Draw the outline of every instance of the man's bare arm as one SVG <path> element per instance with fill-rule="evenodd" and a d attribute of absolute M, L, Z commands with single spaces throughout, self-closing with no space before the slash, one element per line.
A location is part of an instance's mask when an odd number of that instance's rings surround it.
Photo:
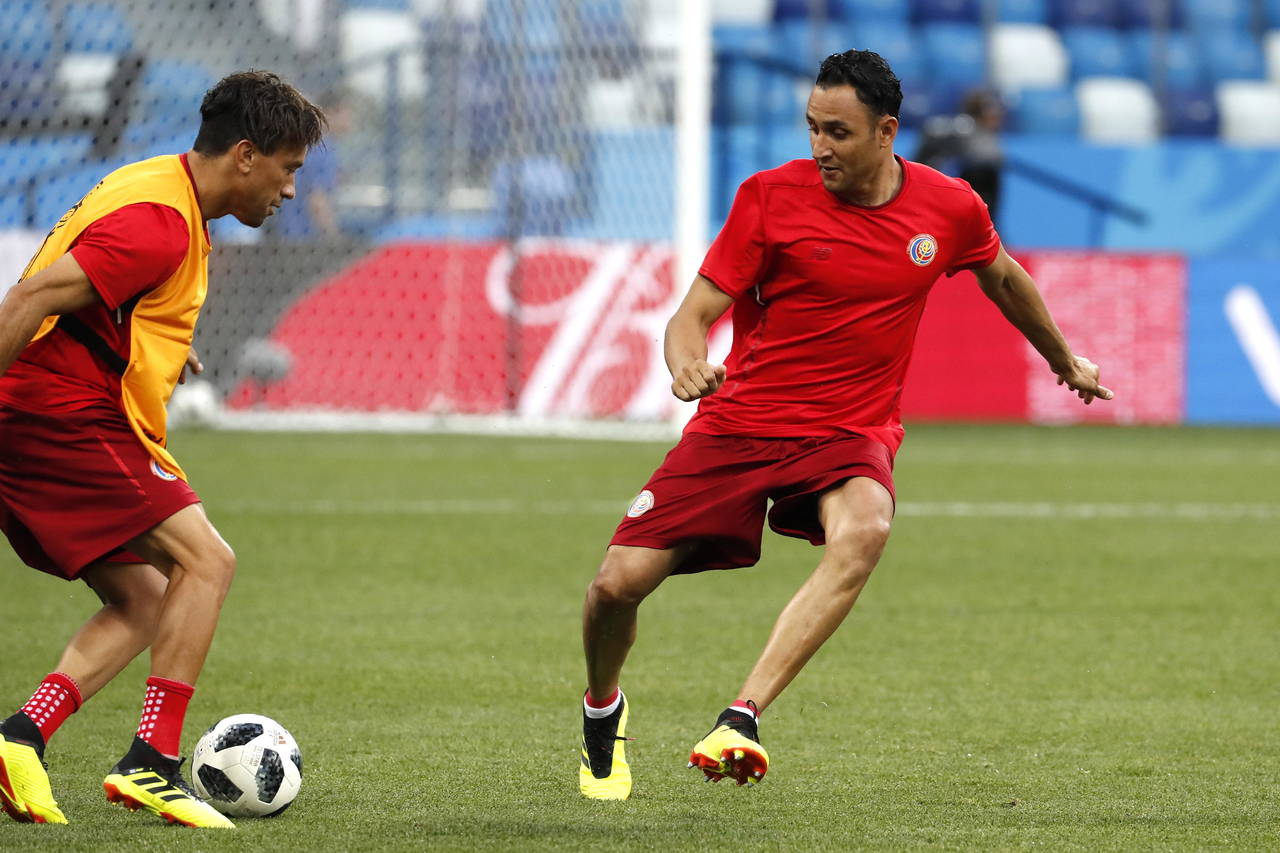
<path fill-rule="evenodd" d="M 1061 332 L 1054 322 L 1034 282 L 1027 272 L 1001 248 L 996 259 L 989 267 L 974 270 L 984 294 L 993 301 L 1009 321 L 1041 355 L 1058 378 L 1059 384 L 1067 384 L 1087 405 L 1096 397 L 1106 400 L 1113 399 L 1113 391 L 1098 384 L 1099 368 L 1086 358 L 1074 355 Z"/>
<path fill-rule="evenodd" d="M 681 304 L 667 324 L 664 347 L 666 363 L 673 378 L 672 393 L 680 400 L 691 401 L 714 393 L 724 382 L 727 373 L 724 365 L 710 365 L 707 361 L 707 336 L 712 326 L 735 301 L 703 276 L 697 276 Z"/>
<path fill-rule="evenodd" d="M 88 306 L 101 299 L 74 257 L 69 253 L 60 257 L 46 268 L 13 286 L 0 303 L 0 374 L 4 374 L 35 334 L 43 320 L 49 315 L 70 313 Z"/>

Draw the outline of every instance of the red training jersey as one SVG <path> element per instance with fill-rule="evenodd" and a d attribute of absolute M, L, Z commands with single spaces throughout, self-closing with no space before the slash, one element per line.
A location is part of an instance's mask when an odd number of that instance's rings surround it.
<path fill-rule="evenodd" d="M 685 432 L 776 437 L 824 436 L 852 432 L 869 436 L 895 452 L 901 443 L 900 400 L 917 329 L 930 288 L 942 274 L 991 265 L 1001 246 L 986 206 L 966 182 L 898 157 L 904 177 L 898 193 L 886 204 L 869 208 L 843 202 L 824 187 L 815 161 L 801 159 L 753 176 L 741 185 L 726 222 L 707 255 L 699 273 L 736 300 L 733 309 L 733 339 L 724 386 L 703 400 Z"/>

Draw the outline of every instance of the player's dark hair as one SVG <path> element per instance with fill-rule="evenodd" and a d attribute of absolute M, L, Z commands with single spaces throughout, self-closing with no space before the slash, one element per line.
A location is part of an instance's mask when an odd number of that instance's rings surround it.
<path fill-rule="evenodd" d="M 898 118 L 902 100 L 901 84 L 884 58 L 875 52 L 864 50 L 851 50 L 830 55 L 821 63 L 815 84 L 823 89 L 844 85 L 854 88 L 860 100 L 878 116 L 889 115 Z"/>
<path fill-rule="evenodd" d="M 226 76 L 206 93 L 200 107 L 201 124 L 193 149 L 209 157 L 223 154 L 242 139 L 247 139 L 264 154 L 272 154 L 280 148 L 310 148 L 320 142 L 327 124 L 323 111 L 272 72 L 251 70 Z"/>

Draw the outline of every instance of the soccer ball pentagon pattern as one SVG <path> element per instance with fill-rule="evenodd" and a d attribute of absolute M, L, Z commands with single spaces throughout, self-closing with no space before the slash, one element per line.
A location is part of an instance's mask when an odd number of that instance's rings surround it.
<path fill-rule="evenodd" d="M 192 777 L 197 793 L 220 811 L 232 817 L 268 817 L 278 815 L 293 802 L 301 786 L 302 760 L 297 743 L 289 732 L 270 718 L 253 714 L 239 714 L 222 719 L 203 734 L 194 751 L 192 762 Z"/>

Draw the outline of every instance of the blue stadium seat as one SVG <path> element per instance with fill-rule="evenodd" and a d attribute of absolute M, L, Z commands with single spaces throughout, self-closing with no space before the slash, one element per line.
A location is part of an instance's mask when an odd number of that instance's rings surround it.
<path fill-rule="evenodd" d="M 747 125 L 784 122 L 798 123 L 802 116 L 803 106 L 799 99 L 800 84 L 790 75 L 764 68 L 750 61 L 733 61 L 717 65 L 717 78 L 713 91 L 713 116 L 716 124 Z"/>
<path fill-rule="evenodd" d="M 1157 4 L 1150 0 L 1119 0 L 1119 22 L 1121 26 L 1137 30 L 1168 26 L 1175 29 L 1183 28 L 1184 23 L 1181 4 L 1172 0 L 1163 4 L 1169 17 L 1167 22 L 1159 18 L 1164 12 L 1158 12 Z"/>
<path fill-rule="evenodd" d="M 770 27 L 745 24 L 715 26 L 713 30 L 713 44 L 715 50 L 740 55 L 764 56 L 771 53 L 773 43 Z"/>
<path fill-rule="evenodd" d="M 1216 98 L 1212 90 L 1202 89 L 1171 90 L 1160 100 L 1164 118 L 1165 132 L 1171 135 L 1181 136 L 1216 137 L 1219 131 L 1219 116 Z"/>
<path fill-rule="evenodd" d="M 1073 78 L 1096 76 L 1125 77 L 1137 75 L 1139 66 L 1130 41 L 1118 30 L 1096 27 L 1072 27 L 1062 29 L 1060 36 L 1071 58 L 1071 71 Z"/>
<path fill-rule="evenodd" d="M 1048 22 L 1049 16 L 1047 0 L 1000 0 L 997 10 L 997 20 L 1007 23 L 1044 24 Z"/>
<path fill-rule="evenodd" d="M 925 25 L 947 22 L 973 24 L 980 24 L 982 16 L 981 0 L 912 0 L 912 18 L 920 24 Z"/>
<path fill-rule="evenodd" d="M 985 46 L 983 32 L 980 26 L 956 23 L 941 23 L 921 26 L 925 58 L 930 77 L 935 82 L 945 81 L 958 86 L 982 84 L 986 79 Z"/>
<path fill-rule="evenodd" d="M 1264 28 L 1269 29 L 1280 29 L 1280 0 L 1263 0 L 1263 18 Z"/>
<path fill-rule="evenodd" d="M 496 45 L 505 47 L 517 44 L 527 49 L 551 49 L 562 45 L 563 39 L 555 9 L 546 6 L 514 0 L 486 0 L 481 21 L 481 32 L 484 39 Z"/>
<path fill-rule="evenodd" d="M 341 5 L 348 9 L 358 8 L 363 9 L 376 9 L 407 12 L 412 10 L 411 0 L 342 0 Z"/>
<path fill-rule="evenodd" d="M 850 46 L 844 29 L 838 25 L 832 24 L 815 29 L 807 20 L 789 19 L 775 25 L 777 55 L 807 73 L 816 72 L 818 62 L 830 54 L 847 50 Z"/>
<path fill-rule="evenodd" d="M 19 137 L 0 141 L 0 227 L 21 227 L 48 228 L 53 222 L 27 222 L 28 210 L 28 192 L 32 187 L 32 182 L 40 183 L 42 178 L 61 172 L 67 163 L 79 161 L 88 150 L 93 138 L 85 133 L 60 136 Z"/>
<path fill-rule="evenodd" d="M 1050 18 L 1056 27 L 1113 27 L 1119 24 L 1118 8 L 1114 0 L 1052 0 Z"/>
<path fill-rule="evenodd" d="M 927 72 L 922 49 L 913 29 L 906 25 L 895 22 L 874 21 L 854 24 L 845 37 L 848 48 L 873 51 L 881 55 L 890 65 L 896 75 L 903 82 L 923 85 L 926 81 Z"/>
<path fill-rule="evenodd" d="M 1244 31 L 1250 28 L 1252 23 L 1251 0 L 1182 0 L 1188 25 L 1194 29 L 1206 31 L 1231 30 Z"/>
<path fill-rule="evenodd" d="M 67 51 L 119 54 L 127 53 L 133 47 L 133 29 L 123 14 L 114 5 L 90 2 L 86 3 L 70 3 L 65 8 L 63 22 L 64 46 Z"/>
<path fill-rule="evenodd" d="M 1163 42 L 1163 49 L 1157 52 L 1157 41 L 1150 30 L 1139 30 L 1129 34 L 1141 76 L 1155 88 L 1167 88 L 1173 90 L 1192 90 L 1204 84 L 1205 75 L 1200 54 L 1195 48 L 1189 35 L 1184 32 L 1170 31 Z"/>
<path fill-rule="evenodd" d="M 1080 128 L 1079 106 L 1072 90 L 1067 88 L 1023 89 L 1014 96 L 1010 104 L 1009 121 L 1010 128 L 1023 133 L 1045 135 L 1078 135 Z"/>
<path fill-rule="evenodd" d="M 180 60 L 153 60 L 146 64 L 142 77 L 141 97 L 142 115 L 144 120 L 172 121 L 182 126 L 193 121 L 198 122 L 198 109 L 205 94 L 216 82 L 208 70 L 198 63 Z"/>
<path fill-rule="evenodd" d="M 58 55 L 54 42 L 54 22 L 45 3 L 32 0 L 0 0 L 0 124 L 6 119 L 36 115 L 44 108 L 43 99 L 49 96 Z"/>
<path fill-rule="evenodd" d="M 969 88 L 932 84 L 919 84 L 907 82 L 903 84 L 903 98 L 899 121 L 904 129 L 921 129 L 926 120 L 934 116 L 955 114 L 958 110 L 962 97 Z"/>
<path fill-rule="evenodd" d="M 909 13 L 908 4 L 899 0 L 829 0 L 829 13 L 833 19 L 856 22 L 874 21 L 906 23 Z"/>
<path fill-rule="evenodd" d="M 774 7 L 774 20 L 779 21 L 794 19 L 809 19 L 813 12 L 809 0 L 775 0 Z"/>
<path fill-rule="evenodd" d="M 1199 33 L 1195 41 L 1203 58 L 1205 68 L 1210 82 L 1217 82 L 1230 79 L 1261 79 L 1265 77 L 1266 67 L 1261 46 L 1249 31 L 1223 30 Z"/>

